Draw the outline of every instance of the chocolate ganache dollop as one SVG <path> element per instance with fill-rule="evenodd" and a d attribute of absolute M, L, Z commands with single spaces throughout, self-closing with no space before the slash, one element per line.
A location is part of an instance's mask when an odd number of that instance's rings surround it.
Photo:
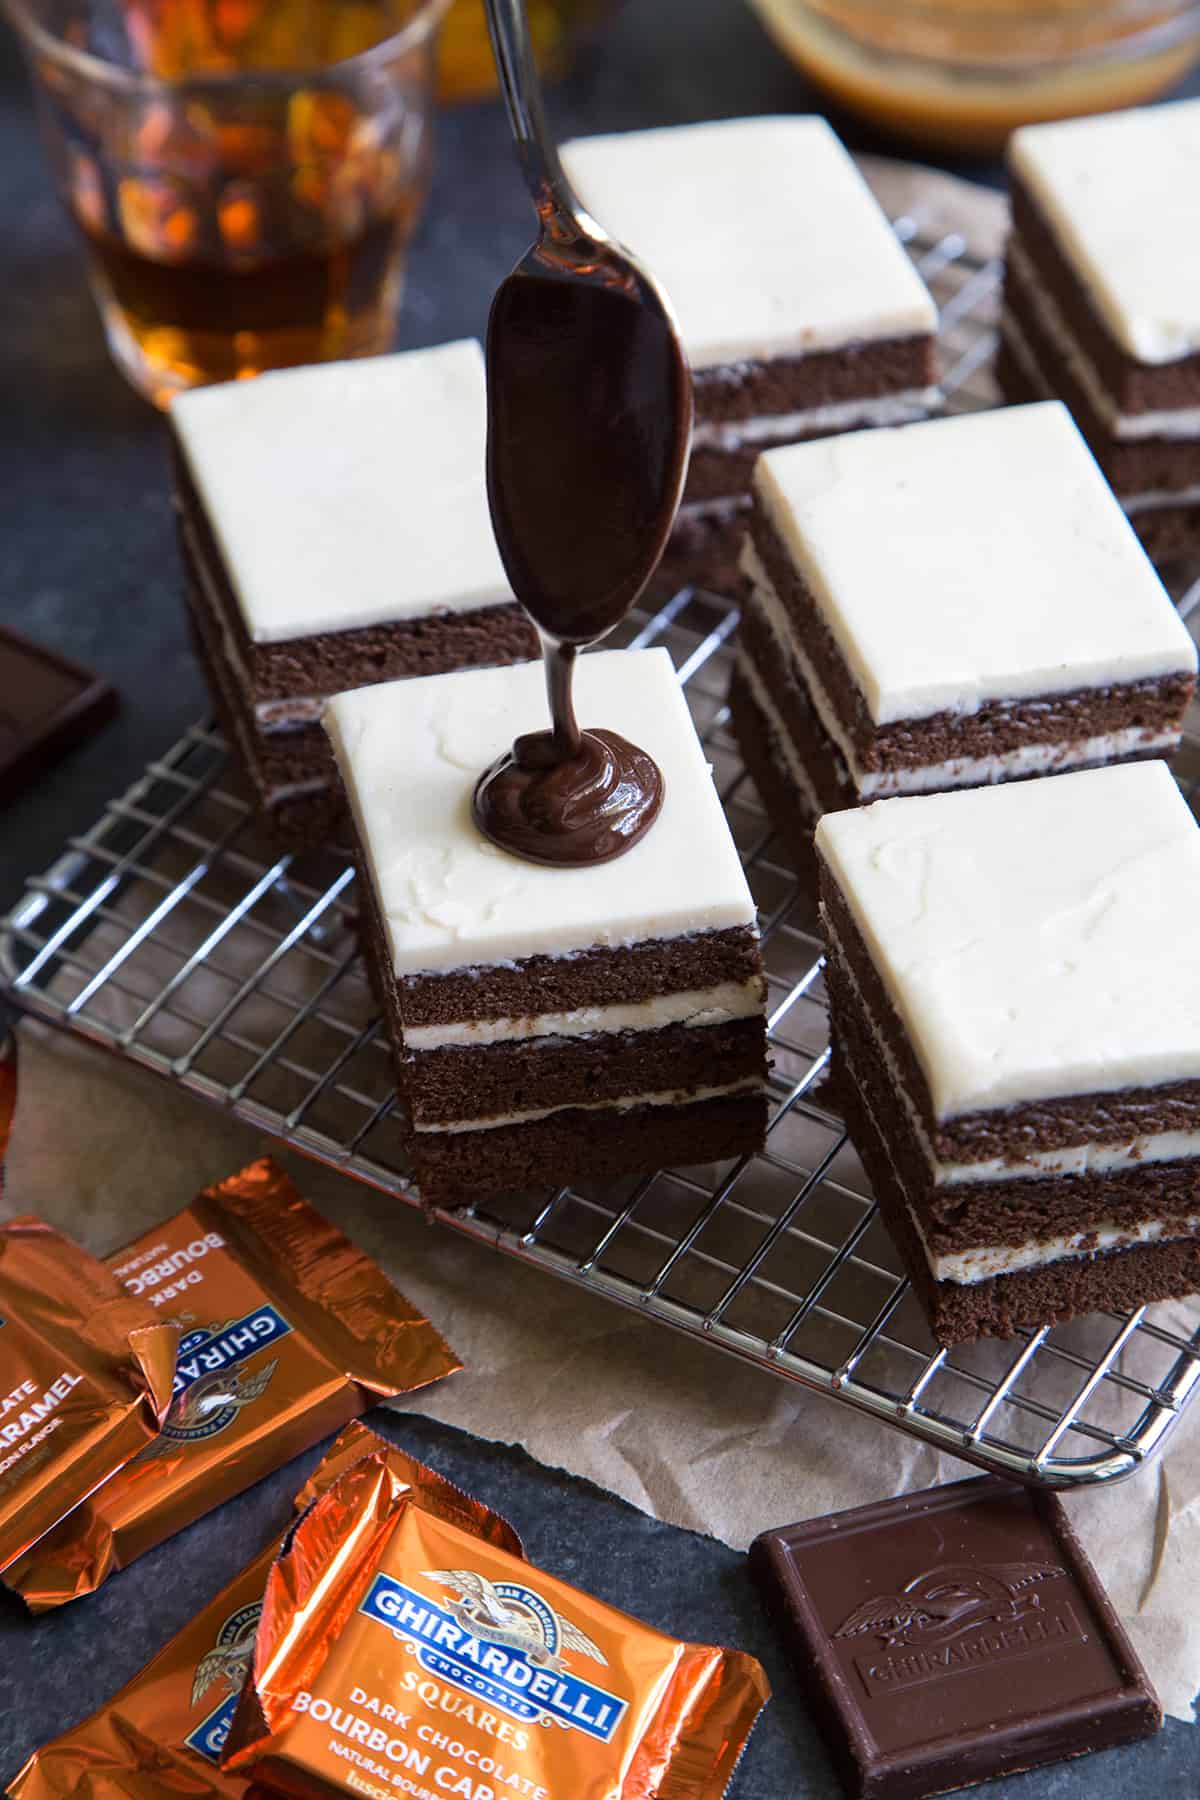
<path fill-rule="evenodd" d="M 577 648 L 605 636 L 625 617 L 659 561 L 678 505 L 691 428 L 691 380 L 668 307 L 628 256 L 569 227 L 560 214 L 546 212 L 541 241 L 496 292 L 488 328 L 488 493 L 498 546 L 514 592 L 543 634 L 552 730 L 523 736 L 481 776 L 474 793 L 474 820 L 488 839 L 530 861 L 575 866 L 607 861 L 631 848 L 653 824 L 663 801 L 663 778 L 652 757 L 610 730 L 579 728 L 572 703 L 572 677 Z"/>

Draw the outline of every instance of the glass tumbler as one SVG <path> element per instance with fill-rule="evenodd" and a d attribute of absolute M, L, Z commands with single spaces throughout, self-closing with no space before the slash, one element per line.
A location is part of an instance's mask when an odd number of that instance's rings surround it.
<path fill-rule="evenodd" d="M 134 386 L 161 407 L 180 389 L 296 364 L 374 354 L 390 346 L 407 244 L 428 191 L 437 32 L 449 0 L 2 0 L 22 39 L 59 191 L 87 244 L 90 278 L 114 359 Z"/>

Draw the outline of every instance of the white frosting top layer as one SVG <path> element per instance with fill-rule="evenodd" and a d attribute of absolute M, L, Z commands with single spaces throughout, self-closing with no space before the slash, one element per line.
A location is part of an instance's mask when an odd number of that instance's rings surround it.
<path fill-rule="evenodd" d="M 277 372 L 179 395 L 171 416 L 252 640 L 267 643 L 509 602 L 511 595 L 492 533 L 485 489 L 486 400 L 483 355 L 478 342 L 466 340 L 427 350 Z"/>
<path fill-rule="evenodd" d="M 1195 646 L 1069 414 L 1058 401 L 960 416 L 791 446 L 766 452 L 756 466 L 755 492 L 815 599 L 877 725 L 941 712 L 973 712 L 986 700 L 1030 697 L 1196 669 Z"/>
<path fill-rule="evenodd" d="M 1193 925 L 1200 911 L 1200 831 L 1164 762 L 1145 762 L 1061 775 L 1026 783 L 889 800 L 823 817 L 815 835 L 898 1011 L 941 1119 L 1035 1100 L 1200 1078 L 1200 960 Z"/>
<path fill-rule="evenodd" d="M 490 845 L 472 824 L 471 801 L 477 777 L 520 733 L 545 727 L 547 709 L 540 663 L 460 672 L 369 687 L 335 697 L 324 718 L 349 793 L 398 975 L 515 961 L 536 954 L 556 955 L 755 923 L 755 908 L 683 696 L 666 650 L 590 652 L 576 664 L 576 708 L 582 726 L 611 728 L 653 755 L 665 779 L 661 815 L 640 843 L 613 862 L 586 869 L 549 868 L 526 862 Z"/>
<path fill-rule="evenodd" d="M 1200 99 L 1018 129 L 1010 141 L 1009 161 L 1058 237 L 1060 246 L 1086 285 L 1094 305 L 1122 349 L 1143 363 L 1164 364 L 1200 348 Z"/>
<path fill-rule="evenodd" d="M 690 361 L 696 369 L 835 348 L 851 342 L 935 332 L 935 305 L 848 153 L 824 119 L 768 116 L 586 138 L 565 144 L 561 157 L 580 198 L 599 224 L 641 257 L 662 282 L 675 308 Z"/>

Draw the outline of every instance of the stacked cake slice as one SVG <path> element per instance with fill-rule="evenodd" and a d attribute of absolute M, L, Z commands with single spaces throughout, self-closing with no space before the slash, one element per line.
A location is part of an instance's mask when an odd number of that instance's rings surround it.
<path fill-rule="evenodd" d="M 1195 680 L 1196 648 L 1070 417 L 1059 402 L 981 413 L 777 450 L 759 460 L 743 568 L 747 582 L 731 698 L 734 731 L 774 824 L 802 870 L 811 864 L 811 833 L 821 813 L 887 796 L 1014 780 L 1103 762 L 1168 754 L 1177 747 Z"/>
<path fill-rule="evenodd" d="M 837 1096 L 886 1222 L 941 1342 L 1014 1332 L 1092 1310 L 1118 1310 L 1200 1289 L 1200 963 L 1194 925 L 1200 910 L 1200 831 L 1165 763 L 1147 762 L 995 788 L 893 800 L 823 817 L 817 832 Z"/>
<path fill-rule="evenodd" d="M 483 355 L 477 342 L 463 341 L 424 351 L 286 371 L 181 395 L 172 407 L 180 533 L 193 637 L 228 739 L 243 765 L 264 825 L 287 845 L 320 843 L 339 828 L 344 805 L 319 717 L 329 696 L 351 686 L 536 656 L 537 635 L 509 591 L 491 530 L 484 483 L 485 395 Z"/>
<path fill-rule="evenodd" d="M 664 563 L 664 575 L 727 588 L 736 582 L 736 559 L 754 459 L 768 445 L 923 417 L 939 399 L 934 383 L 936 308 L 855 165 L 824 119 L 764 116 L 577 140 L 564 147 L 564 165 L 583 202 L 601 226 L 646 259 L 674 304 L 695 381 L 696 426 L 684 503 Z"/>
<path fill-rule="evenodd" d="M 326 719 L 359 833 L 366 947 L 390 1029 L 418 1181 L 426 1204 L 464 1204 L 493 1192 L 612 1177 L 678 1163 L 712 1162 L 759 1146 L 765 1125 L 765 992 L 754 906 L 680 688 L 665 650 L 590 653 L 577 666 L 576 697 L 581 723 L 616 731 L 651 754 L 665 777 L 663 811 L 644 839 L 616 861 L 582 868 L 549 867 L 519 860 L 485 841 L 472 822 L 471 799 L 477 776 L 521 733 L 544 724 L 545 702 L 540 665 L 461 673 L 346 693 L 332 701 Z"/>
<path fill-rule="evenodd" d="M 1015 133 L 1009 154 L 1013 212 L 998 374 L 1010 399 L 1055 394 L 1067 401 L 1149 549 L 1164 556 L 1200 547 L 1200 162 L 1200 99 L 1168 106 L 1031 127 Z"/>

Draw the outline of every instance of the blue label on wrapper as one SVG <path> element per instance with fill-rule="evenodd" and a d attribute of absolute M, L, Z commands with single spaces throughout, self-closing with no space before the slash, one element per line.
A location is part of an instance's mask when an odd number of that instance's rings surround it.
<path fill-rule="evenodd" d="M 216 1326 L 208 1326 L 188 1332 L 179 1343 L 172 1408 L 163 1429 L 165 1435 L 176 1440 L 192 1441 L 213 1436 L 233 1422 L 243 1406 L 260 1397 L 270 1380 L 270 1371 L 233 1375 L 241 1364 L 291 1333 L 291 1325 L 273 1306 L 264 1305 L 238 1319 Z"/>
<path fill-rule="evenodd" d="M 461 1601 L 453 1611 L 387 1575 L 377 1574 L 359 1609 L 409 1645 L 424 1669 L 522 1721 L 550 1720 L 608 1744 L 626 1710 L 625 1701 L 567 1669 L 558 1652 L 564 1642 L 601 1662 L 605 1660 L 595 1646 L 536 1592 L 518 1583 L 490 1583 L 472 1571 L 429 1571 L 430 1578 L 456 1588 Z"/>
<path fill-rule="evenodd" d="M 207 1718 L 191 1732 L 185 1741 L 188 1746 L 214 1764 L 218 1764 L 233 1720 L 239 1697 L 236 1692 L 227 1696 Z"/>

